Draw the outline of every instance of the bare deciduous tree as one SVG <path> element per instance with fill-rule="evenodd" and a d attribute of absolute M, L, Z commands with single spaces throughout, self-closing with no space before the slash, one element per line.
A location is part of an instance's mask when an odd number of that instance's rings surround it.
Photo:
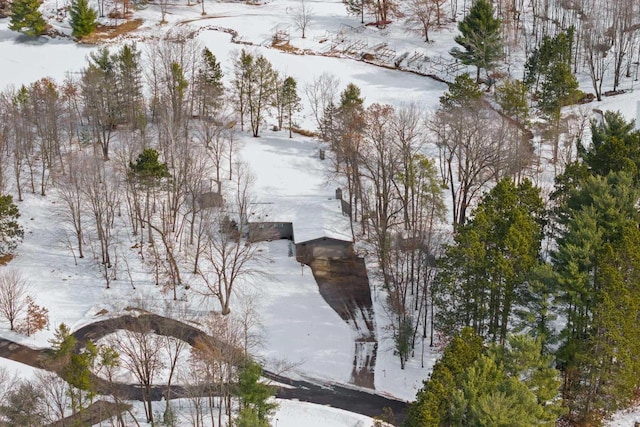
<path fill-rule="evenodd" d="M 12 153 L 13 163 L 13 170 L 18 196 L 18 201 L 23 201 L 23 190 L 24 186 L 23 167 L 27 164 L 31 165 L 31 159 L 33 157 L 34 146 L 33 141 L 35 137 L 29 118 L 28 90 L 23 86 L 20 90 L 4 92 L 2 98 L 2 105 L 5 127 L 3 131 L 3 136 L 7 142 L 7 149 Z M 32 179 L 32 191 L 36 191 Z"/>
<path fill-rule="evenodd" d="M 264 332 L 259 311 L 259 303 L 260 299 L 259 294 L 248 292 L 241 292 L 239 299 L 239 308 L 236 312 L 235 318 L 240 327 L 241 333 L 241 340 L 243 352 L 245 357 L 249 357 L 251 353 L 263 345 Z"/>
<path fill-rule="evenodd" d="M 29 285 L 18 271 L 10 269 L 0 273 L 0 315 L 10 323 L 10 330 L 14 331 L 15 323 L 27 306 L 27 297 L 29 289 Z"/>
<path fill-rule="evenodd" d="M 192 427 L 204 427 L 205 423 L 204 419 L 208 400 L 207 391 L 211 390 L 211 385 L 213 381 L 210 377 L 206 364 L 192 353 L 187 363 L 179 372 L 179 378 L 182 383 L 187 384 L 184 390 L 184 394 L 188 407 L 188 412 Z"/>
<path fill-rule="evenodd" d="M 56 160 L 61 160 L 61 125 L 60 121 L 62 105 L 57 86 L 53 81 L 47 78 L 44 78 L 30 85 L 29 90 L 30 109 L 31 111 L 30 117 L 34 127 L 40 161 L 40 195 L 45 196 L 50 174 Z"/>
<path fill-rule="evenodd" d="M 100 62 L 91 64 L 82 72 L 81 81 L 81 89 L 83 105 L 83 113 L 94 141 L 100 148 L 104 160 L 108 160 L 111 140 L 113 133 L 118 121 L 118 117 L 115 75 L 108 60 L 101 60 L 110 56 L 105 47 L 105 51 L 100 51 L 96 56 L 101 55 Z"/>
<path fill-rule="evenodd" d="M 206 232 L 202 248 L 202 259 L 198 272 L 206 286 L 205 295 L 214 297 L 219 301 L 222 314 L 226 315 L 231 312 L 230 303 L 235 287 L 239 281 L 247 279 L 258 274 L 255 264 L 261 258 L 256 245 L 249 237 L 247 220 L 250 197 L 249 191 L 252 179 L 248 172 L 238 168 L 240 173 L 236 179 L 231 199 L 215 212 Z"/>
<path fill-rule="evenodd" d="M 165 18 L 168 12 L 169 4 L 169 0 L 160 0 L 159 2 L 161 14 L 161 19 L 160 23 L 163 24 L 167 22 Z"/>
<path fill-rule="evenodd" d="M 594 90 L 598 101 L 602 100 L 602 88 L 605 74 L 610 66 L 611 58 L 609 54 L 612 42 L 611 37 L 606 26 L 606 17 L 593 14 L 584 16 L 582 26 L 582 43 L 586 58 L 586 61 Z M 587 6 L 590 11 L 596 12 L 600 9 L 595 5 L 600 2 L 592 0 L 592 6 Z"/>
<path fill-rule="evenodd" d="M 166 356 L 167 356 L 169 373 L 167 378 L 165 395 L 166 405 L 165 411 L 170 411 L 171 388 L 173 380 L 176 376 L 178 364 L 187 346 L 186 339 L 186 330 L 179 325 L 174 326 L 176 327 L 172 327 L 170 333 L 162 337 L 163 345 Z"/>
<path fill-rule="evenodd" d="M 112 171 L 107 168 L 104 162 L 98 159 L 92 159 L 89 163 L 83 185 L 83 195 L 85 202 L 85 208 L 90 212 L 93 219 L 94 232 L 100 246 L 99 251 L 100 264 L 107 287 L 109 289 L 112 278 L 111 268 L 114 242 L 113 225 L 117 212 L 118 214 L 120 200 L 119 181 L 113 177 Z"/>
<path fill-rule="evenodd" d="M 372 240 L 376 248 L 380 268 L 386 285 L 390 241 L 389 236 L 391 229 L 400 223 L 401 204 L 394 185 L 394 180 L 399 171 L 400 159 L 400 153 L 397 144 L 388 143 L 394 139 L 391 134 L 394 109 L 389 105 L 372 104 L 365 112 L 366 124 L 363 141 L 359 150 L 360 171 L 366 187 L 364 194 L 371 194 L 365 198 L 363 209 L 368 212 L 368 229 L 373 232 Z"/>
<path fill-rule="evenodd" d="M 154 419 L 154 415 L 152 407 L 151 390 L 155 380 L 155 377 L 164 366 L 162 359 L 163 343 L 163 339 L 154 333 L 149 321 L 141 320 L 136 322 L 134 328 L 124 329 L 111 336 L 110 342 L 110 346 L 119 353 L 122 366 L 132 373 L 135 376 L 142 388 L 142 396 L 147 422 L 153 423 Z"/>
<path fill-rule="evenodd" d="M 480 104 L 473 103 L 472 105 L 446 110 L 440 110 L 432 118 L 429 123 L 430 129 L 434 132 L 439 152 L 441 173 L 443 182 L 449 189 L 452 201 L 453 224 L 454 228 L 465 223 L 468 208 L 482 191 L 486 184 L 497 178 L 496 171 L 501 171 L 504 166 L 506 153 L 501 148 L 502 141 L 495 133 L 496 118 L 491 116 L 491 112 L 482 108 Z"/>
<path fill-rule="evenodd" d="M 219 122 L 216 118 L 202 118 L 197 122 L 196 129 L 196 134 L 199 139 L 207 150 L 206 154 L 213 164 L 215 172 L 215 179 L 217 192 L 221 194 L 222 179 L 221 175 L 229 150 L 224 123 L 224 118 L 222 118 L 223 122 Z"/>
<path fill-rule="evenodd" d="M 231 426 L 232 412 L 232 399 L 233 385 L 236 381 L 237 375 L 237 368 L 245 359 L 242 349 L 242 326 L 234 316 L 226 316 L 213 313 L 204 322 L 209 333 L 209 337 L 196 342 L 193 348 L 192 356 L 201 363 L 205 374 L 210 383 L 216 384 L 216 389 L 209 389 L 209 407 L 212 425 L 216 425 L 214 406 L 215 406 L 215 396 L 218 397 L 217 425 L 223 425 L 223 407 L 229 423 Z"/>
<path fill-rule="evenodd" d="M 373 0 L 367 4 L 372 10 L 375 16 L 376 21 L 378 28 L 385 28 L 388 23 L 390 16 L 397 11 L 398 5 L 395 0 Z"/>
<path fill-rule="evenodd" d="M 301 36 L 304 40 L 306 37 L 305 33 L 308 26 L 311 21 L 313 12 L 313 8 L 307 4 L 306 0 L 299 0 L 298 4 L 294 8 L 292 12 L 292 20 L 296 28 L 301 31 Z"/>
<path fill-rule="evenodd" d="M 56 373 L 47 371 L 39 371 L 35 373 L 40 387 L 43 393 L 43 401 L 45 409 L 44 417 L 50 423 L 56 423 L 65 417 L 65 411 L 70 407 L 69 388 L 69 384 Z"/>
<path fill-rule="evenodd" d="M 84 258 L 83 248 L 84 244 L 83 213 L 84 204 L 83 201 L 83 177 L 87 172 L 82 170 L 86 168 L 87 156 L 82 152 L 73 152 L 68 155 L 69 168 L 68 173 L 56 179 L 59 183 L 57 195 L 63 206 L 63 213 L 64 217 L 73 230 L 77 246 L 79 258 Z"/>
<path fill-rule="evenodd" d="M 307 98 L 317 124 L 318 129 L 325 140 L 326 138 L 326 132 L 324 126 L 324 114 L 328 107 L 335 102 L 338 92 L 339 84 L 339 80 L 335 75 L 325 72 L 315 78 L 304 86 L 304 92 Z"/>
<path fill-rule="evenodd" d="M 425 42 L 430 42 L 429 37 L 429 32 L 434 25 L 439 25 L 444 13 L 442 9 L 445 0 L 411 0 L 409 3 L 409 12 L 406 18 L 408 23 L 419 26 L 419 30 L 425 39 Z"/>
<path fill-rule="evenodd" d="M 4 367 L 0 367 L 0 407 L 6 405 L 6 400 L 9 392 L 14 389 L 18 380 L 16 373 L 12 374 Z"/>

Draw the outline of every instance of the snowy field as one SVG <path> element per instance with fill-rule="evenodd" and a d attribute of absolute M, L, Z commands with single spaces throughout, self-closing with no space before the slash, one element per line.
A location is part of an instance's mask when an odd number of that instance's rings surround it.
<path fill-rule="evenodd" d="M 280 71 L 295 77 L 300 88 L 325 71 L 339 77 L 341 90 L 351 81 L 360 87 L 367 105 L 375 102 L 399 105 L 413 101 L 427 110 L 434 110 L 447 86 L 430 78 L 378 67 L 351 59 L 311 55 L 293 55 L 266 47 L 275 28 L 291 26 L 289 13 L 296 1 L 278 0 L 257 6 L 231 3 L 206 3 L 207 17 L 200 17 L 200 5 L 173 5 L 167 18 L 168 24 L 159 25 L 159 10 L 153 4 L 134 15 L 146 21 L 132 36 L 144 49 L 145 41 L 169 31 L 195 30 L 199 42 L 210 49 L 221 62 L 226 75 L 231 74 L 231 60 L 241 47 L 263 55 Z M 124 276 L 107 291 L 93 260 L 84 259 L 75 264 L 58 227 L 61 213 L 53 198 L 27 195 L 20 205 L 25 238 L 11 266 L 20 270 L 33 287 L 37 302 L 50 310 L 51 328 L 28 338 L 11 333 L 2 325 L 0 335 L 36 347 L 46 347 L 55 327 L 63 322 L 74 329 L 98 319 L 97 313 L 104 309 L 113 314 L 141 301 L 163 314 L 168 304 L 138 262 L 134 251 L 121 254 L 129 260 L 136 290 Z M 252 289 L 259 298 L 259 311 L 265 338 L 257 353 L 267 366 L 276 366 L 283 362 L 291 366 L 290 375 L 343 383 L 349 380 L 354 355 L 352 330 L 322 299 L 308 267 L 302 267 L 290 256 L 287 242 L 271 242 L 260 247 L 269 260 L 269 275 Z M 319 161 L 317 154 L 322 145 L 315 140 L 296 136 L 290 140 L 285 132 L 272 132 L 265 129 L 260 139 L 251 138 L 247 133 L 240 135 L 241 155 L 255 175 L 258 199 L 270 207 L 259 214 L 283 220 L 317 221 L 330 235 L 348 235 L 348 225 L 332 195 L 338 183 L 331 181 L 328 162 Z M 8 30 L 8 19 L 0 20 L 0 88 L 25 84 L 47 75 L 59 81 L 84 67 L 87 55 L 96 47 L 82 46 L 65 39 L 40 38 L 36 41 L 29 41 Z M 421 343 L 414 357 L 402 371 L 385 328 L 382 292 L 374 289 L 373 299 L 380 343 L 375 376 L 376 392 L 412 401 L 437 356 Z M 373 424 L 369 418 L 317 405 L 281 400 L 274 424 L 279 427 L 306 426 L 367 427 Z M 291 28 L 291 44 L 301 49 L 324 51 L 327 36 L 359 26 L 359 18 L 347 16 L 340 1 L 313 2 L 315 15 L 304 40 Z M 425 48 L 419 36 L 412 36 L 396 28 L 382 32 L 370 27 L 358 34 L 371 45 L 383 39 L 396 51 L 411 51 Z M 638 92 L 631 92 L 582 107 L 619 110 L 629 119 L 635 118 Z M 451 46 L 454 29 L 433 34 L 435 42 L 429 46 L 432 55 L 445 55 Z M 616 415 L 610 426 L 629 426 L 640 417 L 638 411 Z M 33 369 L 0 358 L 0 364 L 26 378 L 33 376 Z M 309 106 L 305 106 L 298 119 L 303 128 L 314 129 L 315 125 Z M 239 35 L 239 39 L 255 46 L 233 44 L 229 34 L 212 30 L 213 26 L 234 29 Z M 46 12 L 54 8 L 53 0 L 46 0 L 41 9 Z M 56 25 L 60 31 L 68 33 L 70 27 L 64 22 Z M 188 300 L 189 310 L 199 310 L 194 300 Z M 590 90 L 583 80 L 583 89 Z"/>

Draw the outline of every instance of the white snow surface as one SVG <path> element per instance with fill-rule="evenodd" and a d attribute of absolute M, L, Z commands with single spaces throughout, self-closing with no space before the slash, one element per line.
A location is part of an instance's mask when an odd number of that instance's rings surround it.
<path fill-rule="evenodd" d="M 375 422 L 372 418 L 327 406 L 293 400 L 274 399 L 278 406 L 271 420 L 271 426 L 276 427 L 374 427 Z M 178 425 L 191 425 L 192 421 L 187 412 L 189 403 L 182 399 L 178 399 L 171 402 L 176 413 Z M 144 422 L 144 410 L 140 402 L 133 402 L 132 413 L 136 415 L 140 426 L 145 427 L 151 427 L 151 424 Z M 161 414 L 164 410 L 165 401 L 153 403 L 154 413 Z M 204 420 L 204 427 L 212 426 L 208 414 Z M 223 416 L 222 427 L 228 426 L 227 419 Z M 218 426 L 216 413 L 216 426 Z"/>
<path fill-rule="evenodd" d="M 309 138 L 290 139 L 281 132 L 264 131 L 259 141 L 245 145 L 240 157 L 250 165 L 250 169 L 256 180 L 254 188 L 259 198 L 250 215 L 249 221 L 280 222 L 292 222 L 294 230 L 294 238 L 296 243 L 307 241 L 322 237 L 330 237 L 348 241 L 352 241 L 348 218 L 341 214 L 340 201 L 335 199 L 335 190 L 326 180 L 328 160 L 319 161 L 319 149 L 326 149 L 323 144 Z"/>
<path fill-rule="evenodd" d="M 360 87 L 367 105 L 375 102 L 399 105 L 415 101 L 427 110 L 435 108 L 446 86 L 430 78 L 375 66 L 347 58 L 288 54 L 268 47 L 275 28 L 289 30 L 293 47 L 325 53 L 333 39 L 364 40 L 370 48 L 384 40 L 397 54 L 423 52 L 432 57 L 445 57 L 456 31 L 453 25 L 432 34 L 434 43 L 427 45 L 398 26 L 382 30 L 359 26 L 359 17 L 347 16 L 341 1 L 313 1 L 314 15 L 305 39 L 301 39 L 289 16 L 297 1 L 276 0 L 255 6 L 238 3 L 206 3 L 207 16 L 200 16 L 200 5 L 173 4 L 167 17 L 168 23 L 160 25 L 160 12 L 154 3 L 133 15 L 144 20 L 142 27 L 126 38 L 137 40 L 143 47 L 146 40 L 179 28 L 195 29 L 199 42 L 209 47 L 221 62 L 227 79 L 231 69 L 231 60 L 241 47 L 265 55 L 280 72 L 295 76 L 299 89 L 326 70 L 340 78 L 341 89 L 351 81 Z M 139 300 L 155 306 L 160 314 L 167 303 L 137 260 L 134 250 L 120 254 L 130 260 L 136 287 L 134 291 L 124 276 L 107 291 L 91 256 L 79 261 L 77 266 L 62 238 L 60 214 L 53 197 L 27 196 L 19 206 L 26 237 L 10 267 L 20 270 L 31 284 L 36 302 L 50 309 L 51 328 L 27 338 L 8 331 L 7 325 L 0 323 L 0 335 L 36 347 L 46 347 L 55 327 L 64 322 L 74 329 L 100 318 L 95 315 L 103 308 L 114 314 Z M 257 354 L 271 367 L 283 360 L 294 366 L 295 375 L 337 382 L 348 382 L 353 362 L 353 338 L 351 329 L 322 299 L 308 267 L 302 267 L 290 256 L 286 242 L 269 242 L 262 247 L 270 259 L 269 276 L 255 285 L 260 298 L 260 312 L 265 332 L 265 342 Z M 266 220 L 294 222 L 296 241 L 310 240 L 321 235 L 350 240 L 349 226 L 333 196 L 340 183 L 332 180 L 328 161 L 318 160 L 318 150 L 324 147 L 316 140 L 265 130 L 260 138 L 252 138 L 246 133 L 240 136 L 243 146 L 241 154 L 256 177 L 255 191 L 264 208 L 255 213 Z M 30 41 L 7 29 L 8 19 L 0 22 L 0 89 L 29 83 L 46 76 L 60 81 L 85 66 L 86 56 L 97 47 L 81 45 L 66 39 L 42 37 Z M 414 358 L 401 371 L 385 327 L 387 321 L 382 308 L 383 294 L 371 280 L 379 343 L 375 380 L 376 391 L 411 401 L 436 360 L 437 354 L 421 344 Z M 276 426 L 370 426 L 371 419 L 326 407 L 290 401 L 280 401 Z M 630 120 L 636 116 L 637 92 L 631 91 L 584 107 L 619 110 Z M 640 417 L 640 410 L 616 414 L 609 426 L 627 426 Z M 33 369 L 1 358 L 0 364 L 26 378 L 33 376 Z M 310 109 L 306 105 L 298 118 L 301 128 L 315 128 Z M 234 29 L 238 34 L 238 40 L 255 44 L 251 46 L 232 44 L 230 34 L 214 31 L 213 27 Z M 41 9 L 52 15 L 59 2 L 45 0 Z M 69 34 L 67 18 L 53 24 L 61 32 Z M 629 78 L 622 86 L 631 89 L 634 83 Z"/>

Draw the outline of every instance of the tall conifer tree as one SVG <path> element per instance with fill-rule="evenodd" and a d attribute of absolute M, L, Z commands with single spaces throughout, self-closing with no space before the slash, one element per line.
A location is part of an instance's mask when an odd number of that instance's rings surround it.
<path fill-rule="evenodd" d="M 97 26 L 97 12 L 93 9 L 89 7 L 87 0 L 75 0 L 71 2 L 70 17 L 70 22 L 72 29 L 72 35 L 79 38 L 86 36 L 94 32 Z"/>
<path fill-rule="evenodd" d="M 436 327 L 446 334 L 451 335 L 465 326 L 472 327 L 477 334 L 488 340 L 504 344 L 515 307 L 527 305 L 526 292 L 530 279 L 540 264 L 539 256 L 545 213 L 539 191 L 527 179 L 517 186 L 508 178 L 502 180 L 483 198 L 467 224 L 459 227 L 454 244 L 447 247 L 440 263 L 440 268 L 434 284 L 434 303 L 437 309 Z"/>
<path fill-rule="evenodd" d="M 11 5 L 11 16 L 9 28 L 11 30 L 21 32 L 29 36 L 35 37 L 44 33 L 46 29 L 46 22 L 39 10 L 40 0 L 15 0 Z"/>
<path fill-rule="evenodd" d="M 490 70 L 498 59 L 502 58 L 503 52 L 503 48 L 500 30 L 500 20 L 494 16 L 494 9 L 490 2 L 486 0 L 477 0 L 470 9 L 468 15 L 459 23 L 458 28 L 461 34 L 454 39 L 464 50 L 456 47 L 450 51 L 451 55 L 458 59 L 465 65 L 472 65 L 477 67 L 477 73 L 476 80 L 480 81 L 480 69 Z"/>

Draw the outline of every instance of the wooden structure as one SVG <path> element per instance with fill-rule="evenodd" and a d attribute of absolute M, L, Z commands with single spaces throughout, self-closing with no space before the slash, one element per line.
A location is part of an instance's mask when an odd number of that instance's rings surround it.
<path fill-rule="evenodd" d="M 290 222 L 250 222 L 248 225 L 248 236 L 249 240 L 254 242 L 261 241 L 268 241 L 285 239 L 293 241 L 294 237 L 293 232 L 293 224 Z"/>

